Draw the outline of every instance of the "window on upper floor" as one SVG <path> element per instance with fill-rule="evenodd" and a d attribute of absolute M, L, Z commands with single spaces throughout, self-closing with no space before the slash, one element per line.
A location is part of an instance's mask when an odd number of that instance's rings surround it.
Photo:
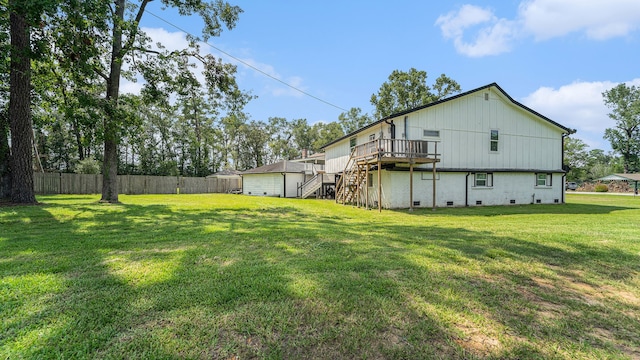
<path fill-rule="evenodd" d="M 356 146 L 357 142 L 357 138 L 355 137 L 351 137 L 353 138 L 350 138 L 349 142 L 350 146 L 350 150 L 354 150 L 352 149 Z"/>
<path fill-rule="evenodd" d="M 493 174 L 491 173 L 475 173 L 474 176 L 474 186 L 477 187 L 493 187 Z"/>
<path fill-rule="evenodd" d="M 439 137 L 440 135 L 440 131 L 438 130 L 432 130 L 424 129 L 423 132 L 423 136 L 426 137 Z"/>
<path fill-rule="evenodd" d="M 490 151 L 493 152 L 497 152 L 499 148 L 498 146 L 499 138 L 499 131 L 497 130 L 491 130 L 490 133 Z"/>
<path fill-rule="evenodd" d="M 548 187 L 552 186 L 552 174 L 550 173 L 536 173 L 536 186 L 543 187 Z"/>

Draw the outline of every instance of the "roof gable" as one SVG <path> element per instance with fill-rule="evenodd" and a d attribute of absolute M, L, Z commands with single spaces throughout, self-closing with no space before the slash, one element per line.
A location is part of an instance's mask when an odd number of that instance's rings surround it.
<path fill-rule="evenodd" d="M 418 111 L 460 98 L 478 92 L 494 87 L 507 99 L 513 104 L 539 118 L 568 133 L 572 133 L 572 130 L 563 126 L 547 117 L 520 103 L 515 100 L 501 88 L 496 82 L 443 99 L 427 104 L 418 107 L 393 114 L 386 117 L 363 127 L 323 146 L 322 145 L 322 150 L 336 143 L 353 136 L 363 131 L 380 124 L 391 119 Z"/>

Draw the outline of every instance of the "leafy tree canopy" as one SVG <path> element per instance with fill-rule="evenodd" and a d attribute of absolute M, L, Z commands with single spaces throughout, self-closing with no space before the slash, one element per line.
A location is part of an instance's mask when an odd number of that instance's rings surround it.
<path fill-rule="evenodd" d="M 613 150 L 621 154 L 624 164 L 624 173 L 636 171 L 640 169 L 640 88 L 622 83 L 611 89 L 603 93 L 604 103 L 611 111 L 608 116 L 615 121 L 615 127 L 606 129 L 604 138 L 610 141 Z"/>
<path fill-rule="evenodd" d="M 399 112 L 415 108 L 444 98 L 461 90 L 459 84 L 455 81 L 443 74 L 438 77 L 432 87 L 426 84 L 427 72 L 417 70 L 413 67 L 407 72 L 398 70 L 394 70 L 389 76 L 387 81 L 381 86 L 377 94 L 373 94 L 370 101 L 376 110 L 376 118 L 380 119 Z"/>

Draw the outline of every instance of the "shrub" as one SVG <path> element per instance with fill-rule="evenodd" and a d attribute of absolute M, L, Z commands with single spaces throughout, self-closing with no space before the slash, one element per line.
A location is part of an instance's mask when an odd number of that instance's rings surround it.
<path fill-rule="evenodd" d="M 78 162 L 75 169 L 75 173 L 82 174 L 100 174 L 101 170 L 101 165 L 99 161 L 92 158 L 88 158 Z"/>
<path fill-rule="evenodd" d="M 604 184 L 596 184 L 595 188 L 595 192 L 608 192 L 608 186 Z"/>

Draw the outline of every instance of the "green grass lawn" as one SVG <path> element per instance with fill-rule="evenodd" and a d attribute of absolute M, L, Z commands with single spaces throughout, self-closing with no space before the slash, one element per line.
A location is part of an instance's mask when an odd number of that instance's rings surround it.
<path fill-rule="evenodd" d="M 376 212 L 339 205 L 329 201 L 249 197 L 238 195 L 120 195 L 120 205 L 99 204 L 97 196 L 39 196 L 40 206 L 0 207 L 0 358 L 199 358 L 208 359 L 287 358 L 372 359 L 459 358 L 575 359 L 640 358 L 640 197 L 569 194 L 565 205 L 540 205 Z"/>

